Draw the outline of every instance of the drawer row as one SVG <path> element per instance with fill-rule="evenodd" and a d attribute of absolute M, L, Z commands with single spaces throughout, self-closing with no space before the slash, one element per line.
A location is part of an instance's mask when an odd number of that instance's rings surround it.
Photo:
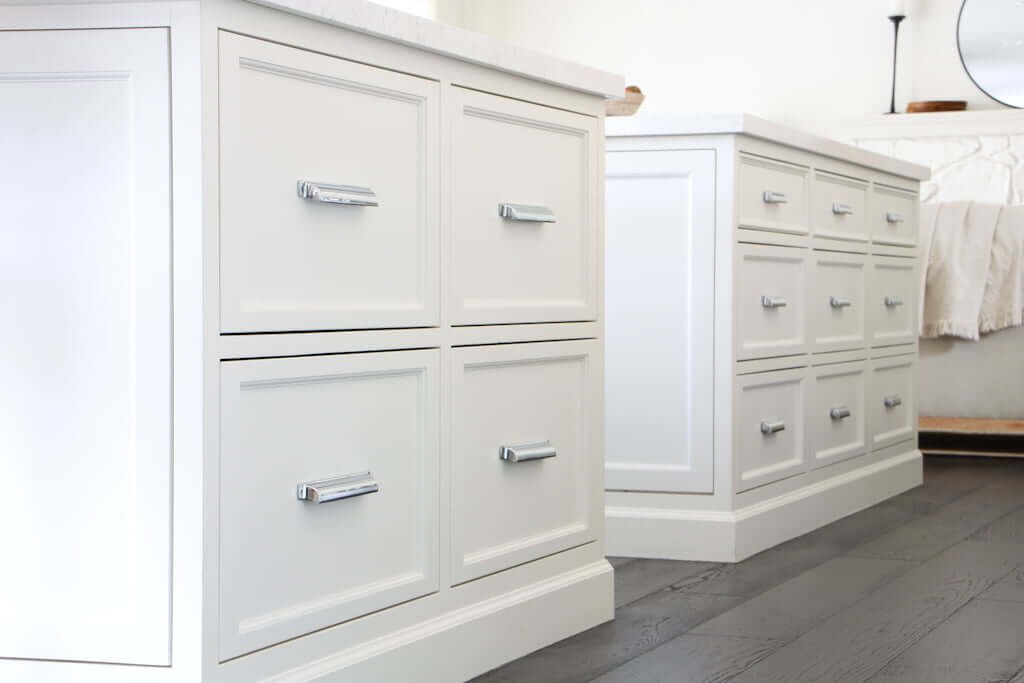
<path fill-rule="evenodd" d="M 736 491 L 743 491 L 824 466 L 863 455 L 870 451 L 912 439 L 916 430 L 915 378 L 916 356 L 910 354 L 881 359 L 835 364 L 737 376 L 735 380 L 734 452 Z"/>
<path fill-rule="evenodd" d="M 440 590 L 443 564 L 448 585 L 458 584 L 595 540 L 600 486 L 600 345 L 593 340 L 454 348 L 442 365 L 439 349 L 232 361 L 221 363 L 221 442 L 219 480 L 220 660 L 228 659 Z"/>
<path fill-rule="evenodd" d="M 790 247 L 738 244 L 736 248 L 735 302 L 734 307 L 736 360 L 743 360 L 914 343 L 917 336 L 917 311 L 918 287 L 916 259 L 884 256 L 851 254 Z"/>
<path fill-rule="evenodd" d="M 600 132 L 597 118 L 423 79 L 223 31 L 220 37 L 219 218 L 221 332 L 236 333 L 428 327 L 441 325 L 442 295 L 446 322 L 457 325 L 584 321 L 596 319 L 598 291 Z"/>
<path fill-rule="evenodd" d="M 871 243 L 911 248 L 917 244 L 917 193 L 792 163 L 741 153 L 739 163 L 738 192 L 738 224 L 740 228 L 804 235 L 811 234 L 822 241 L 835 241 L 837 249 L 845 249 L 843 242 Z"/>

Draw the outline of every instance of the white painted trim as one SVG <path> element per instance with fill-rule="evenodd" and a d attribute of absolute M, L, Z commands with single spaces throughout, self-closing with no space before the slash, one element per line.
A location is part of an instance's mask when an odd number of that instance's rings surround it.
<path fill-rule="evenodd" d="M 904 177 L 925 181 L 931 176 L 928 168 L 865 150 L 843 142 L 811 134 L 745 113 L 717 113 L 676 115 L 665 117 L 618 117 L 607 120 L 607 133 L 609 137 L 624 137 L 716 135 L 738 134 L 760 139 Z"/>
<path fill-rule="evenodd" d="M 859 140 L 901 138 L 953 137 L 988 135 L 1024 135 L 1024 110 L 1005 109 L 1001 110 L 989 110 L 880 116 L 867 121 L 851 122 L 836 132 L 842 139 Z"/>
<path fill-rule="evenodd" d="M 600 560 L 574 570 L 445 614 L 265 679 L 261 683 L 297 683 L 330 677 L 331 681 L 357 681 L 416 680 L 423 683 L 465 680 L 573 634 L 612 619 L 614 610 L 607 598 L 612 588 L 613 570 L 606 560 Z M 506 633 L 514 633 L 515 637 L 500 637 Z M 551 619 L 554 614 L 562 615 L 563 619 Z M 455 657 L 444 655 L 458 651 Z"/>
<path fill-rule="evenodd" d="M 606 506 L 607 551 L 610 556 L 619 556 L 724 562 L 738 562 L 757 553 L 887 499 L 922 483 L 922 454 L 915 449 L 820 482 L 806 486 L 732 512 L 683 509 Z"/>

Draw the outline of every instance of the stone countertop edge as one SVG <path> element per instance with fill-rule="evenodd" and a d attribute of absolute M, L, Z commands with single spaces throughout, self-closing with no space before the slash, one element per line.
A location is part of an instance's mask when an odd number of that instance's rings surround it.
<path fill-rule="evenodd" d="M 420 17 L 362 0 L 248 0 L 251 2 L 421 49 L 534 80 L 601 97 L 622 97 L 624 89 L 624 79 L 620 76 L 507 44 L 487 36 Z"/>
<path fill-rule="evenodd" d="M 653 117 L 617 117 L 609 118 L 606 125 L 606 133 L 609 138 L 620 137 L 636 137 L 714 135 L 736 134 L 749 136 L 852 163 L 898 176 L 922 181 L 930 179 L 931 171 L 926 167 L 880 154 L 849 144 L 803 131 L 744 113 L 714 113 L 710 114 L 687 114 Z"/>

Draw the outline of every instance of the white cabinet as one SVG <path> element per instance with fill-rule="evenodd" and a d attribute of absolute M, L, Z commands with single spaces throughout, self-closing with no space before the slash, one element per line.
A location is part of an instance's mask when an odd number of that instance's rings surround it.
<path fill-rule="evenodd" d="M 928 170 L 744 115 L 690 116 L 609 121 L 607 199 L 607 457 L 606 502 L 609 553 L 683 560 L 737 561 L 922 483 L 916 439 L 915 381 L 916 253 L 917 187 Z"/>
<path fill-rule="evenodd" d="M 0 428 L 5 436 L 0 458 L 0 514 L 3 518 L 0 605 L 0 658 L 108 661 L 164 666 L 170 662 L 171 540 L 171 274 L 170 135 L 168 37 L 164 29 L 83 31 L 0 31 L 0 128 L 4 142 L 0 189 L 0 306 L 5 322 L 0 351 Z"/>
<path fill-rule="evenodd" d="M 605 98 L 622 92 L 621 77 L 520 51 L 362 1 L 220 0 L 117 2 L 83 0 L 70 3 L 0 3 L 0 276 L 5 327 L 0 344 L 0 528 L 0 681 L 23 683 L 249 683 L 253 681 L 463 681 L 613 618 L 613 572 L 603 545 L 604 382 L 601 177 Z"/>

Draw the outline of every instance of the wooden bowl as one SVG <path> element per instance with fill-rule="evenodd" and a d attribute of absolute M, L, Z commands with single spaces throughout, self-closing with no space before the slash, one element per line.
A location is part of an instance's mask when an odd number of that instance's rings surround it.
<path fill-rule="evenodd" d="M 967 109 L 967 102 L 958 100 L 947 100 L 943 101 L 926 101 L 910 102 L 907 106 L 906 113 L 927 113 L 936 112 L 963 111 Z"/>
<path fill-rule="evenodd" d="M 645 99 L 645 96 L 638 86 L 627 86 L 625 90 L 625 96 L 621 98 L 610 99 L 606 101 L 606 116 L 629 116 L 635 114 Z"/>

